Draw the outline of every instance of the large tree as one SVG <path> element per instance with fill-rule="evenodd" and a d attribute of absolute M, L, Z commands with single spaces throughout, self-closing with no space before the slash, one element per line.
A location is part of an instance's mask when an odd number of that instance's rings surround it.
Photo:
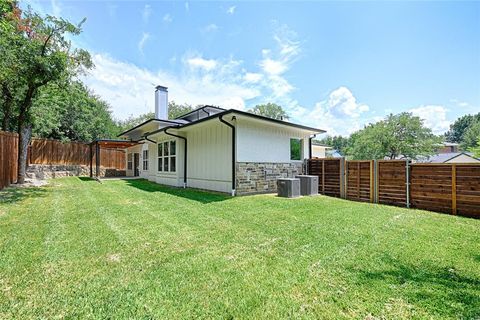
<path fill-rule="evenodd" d="M 476 146 L 477 144 L 478 139 L 480 136 L 480 119 L 478 120 L 475 119 L 467 129 L 463 135 L 461 142 L 461 146 L 464 150 L 468 150 L 468 149 Z"/>
<path fill-rule="evenodd" d="M 343 154 L 344 151 L 348 144 L 348 139 L 347 137 L 339 136 L 328 136 L 318 141 L 320 143 L 324 145 L 329 146 Z"/>
<path fill-rule="evenodd" d="M 19 136 L 18 183 L 23 183 L 25 179 L 27 152 L 28 145 L 31 137 L 33 121 L 32 114 L 32 104 L 40 88 L 54 81 L 67 80 L 85 69 L 93 66 L 88 52 L 80 49 L 72 49 L 71 43 L 67 40 L 66 35 L 79 35 L 83 21 L 77 25 L 71 23 L 63 19 L 50 16 L 43 17 L 29 9 L 23 13 L 13 2 L 14 10 L 10 13 L 2 14 L 0 56 L 13 56 L 14 65 L 2 65 L 3 74 L 15 71 L 18 82 L 15 89 L 19 99 L 17 123 Z"/>
<path fill-rule="evenodd" d="M 63 83 L 53 82 L 40 89 L 32 104 L 33 132 L 33 136 L 40 137 L 64 140 L 83 141 L 91 141 L 98 138 L 114 138 L 118 132 L 118 127 L 112 118 L 109 105 L 94 94 L 82 83 L 77 81 Z"/>
<path fill-rule="evenodd" d="M 347 156 L 353 159 L 396 159 L 401 158 L 416 159 L 434 154 L 441 140 L 432 133 L 431 130 L 423 125 L 423 121 L 418 117 L 414 116 L 410 113 L 405 112 L 395 115 L 390 115 L 385 119 L 376 123 L 368 125 L 362 130 L 356 132 L 351 135 L 346 152 Z"/>
<path fill-rule="evenodd" d="M 476 146 L 469 149 L 473 153 L 475 157 L 480 158 L 480 134 L 478 137 L 477 144 Z"/>
<path fill-rule="evenodd" d="M 476 122 L 480 121 L 480 113 L 473 115 L 465 115 L 457 119 L 454 123 L 450 125 L 450 129 L 445 135 L 446 140 L 450 142 L 461 143 L 463 142 L 465 133 L 468 131 L 469 127 L 473 125 Z"/>
<path fill-rule="evenodd" d="M 274 103 L 266 103 L 268 104 L 264 104 L 256 105 L 253 109 L 247 110 L 251 113 L 271 118 L 279 120 L 285 120 L 289 119 L 289 117 L 285 110 L 279 105 L 278 105 Z"/>
<path fill-rule="evenodd" d="M 185 103 L 186 104 L 178 104 L 173 101 L 173 100 L 169 102 L 168 107 L 168 115 L 169 119 L 174 119 L 191 111 L 195 109 L 190 105 Z M 201 106 L 196 106 L 199 107 Z"/>

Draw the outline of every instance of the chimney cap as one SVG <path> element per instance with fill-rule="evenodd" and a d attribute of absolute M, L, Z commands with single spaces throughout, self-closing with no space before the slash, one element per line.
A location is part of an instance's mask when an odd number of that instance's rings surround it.
<path fill-rule="evenodd" d="M 156 85 L 156 91 L 160 90 L 161 91 L 168 91 L 168 87 L 158 85 L 157 87 Z"/>

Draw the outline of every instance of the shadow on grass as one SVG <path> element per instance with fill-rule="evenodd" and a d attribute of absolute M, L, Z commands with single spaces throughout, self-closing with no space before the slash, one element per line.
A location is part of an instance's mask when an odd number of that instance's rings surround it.
<path fill-rule="evenodd" d="M 121 179 L 124 181 L 130 186 L 144 191 L 151 192 L 159 192 L 196 201 L 205 204 L 215 202 L 224 201 L 232 198 L 225 194 L 204 191 L 187 188 L 188 189 L 178 188 L 172 187 L 158 184 L 144 179 Z"/>
<path fill-rule="evenodd" d="M 19 202 L 27 198 L 40 197 L 44 197 L 49 192 L 46 188 L 40 187 L 10 187 L 0 191 L 0 204 L 9 204 Z"/>
<path fill-rule="evenodd" d="M 402 265 L 397 261 L 388 261 L 391 263 L 382 270 L 371 271 L 363 270 L 354 270 L 358 275 L 359 282 L 373 289 L 382 286 L 395 286 L 398 294 L 406 297 L 409 302 L 416 305 L 420 305 L 426 309 L 433 315 L 443 317 L 449 317 L 467 319 L 472 319 L 480 316 L 480 277 L 459 274 L 454 268 L 442 267 L 430 265 L 420 267 L 409 265 Z"/>
<path fill-rule="evenodd" d="M 84 182 L 97 182 L 94 178 L 82 176 L 83 177 L 78 177 L 78 179 Z"/>

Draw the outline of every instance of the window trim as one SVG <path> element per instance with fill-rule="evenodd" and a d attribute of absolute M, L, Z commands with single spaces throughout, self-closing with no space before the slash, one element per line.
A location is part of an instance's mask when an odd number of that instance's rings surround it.
<path fill-rule="evenodd" d="M 157 143 L 157 172 L 162 173 L 177 173 L 176 169 L 177 165 L 176 161 L 177 159 L 177 142 L 175 138 L 170 140 L 165 140 Z M 172 145 L 174 145 L 175 150 L 174 154 L 172 154 Z M 171 170 L 172 166 L 172 161 L 173 161 L 175 169 L 174 171 Z M 159 154 L 160 145 L 162 150 L 162 155 Z M 159 164 L 161 160 L 161 165 Z"/>
<path fill-rule="evenodd" d="M 128 153 L 127 156 L 127 170 L 133 170 L 133 153 Z"/>
<path fill-rule="evenodd" d="M 149 169 L 149 158 L 148 160 L 149 155 L 149 151 L 147 148 L 146 150 L 142 150 L 142 167 L 143 171 L 148 171 Z"/>
<path fill-rule="evenodd" d="M 290 157 L 290 161 L 302 161 L 303 156 L 303 149 L 304 139 L 292 137 L 292 138 L 289 139 Z M 292 141 L 295 140 L 299 142 L 299 159 L 293 159 L 292 146 Z"/>

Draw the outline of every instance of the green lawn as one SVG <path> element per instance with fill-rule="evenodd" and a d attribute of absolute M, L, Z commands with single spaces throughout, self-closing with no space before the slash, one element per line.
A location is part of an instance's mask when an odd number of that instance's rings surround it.
<path fill-rule="evenodd" d="M 248 318 L 346 318 L 375 319 L 422 318 L 455 318 L 478 319 L 480 315 L 480 221 L 428 212 L 352 202 L 321 196 L 290 200 L 267 195 L 231 198 L 223 195 L 163 187 L 143 180 L 97 182 L 86 179 L 66 178 L 51 181 L 51 186 L 33 189 L 10 189 L 0 192 L 0 319 L 55 318 Z"/>

